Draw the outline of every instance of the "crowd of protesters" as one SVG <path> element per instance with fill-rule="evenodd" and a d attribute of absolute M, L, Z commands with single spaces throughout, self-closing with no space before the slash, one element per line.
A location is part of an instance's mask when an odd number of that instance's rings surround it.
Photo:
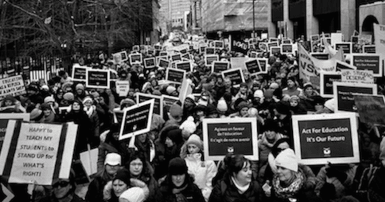
<path fill-rule="evenodd" d="M 116 121 L 114 114 L 136 104 L 136 93 L 140 92 L 155 95 L 179 96 L 179 86 L 165 82 L 165 69 L 158 67 L 147 69 L 140 63 L 131 63 L 114 64 L 112 58 L 107 59 L 83 60 L 79 65 L 102 69 L 112 69 L 118 73 L 118 80 L 128 80 L 131 87 L 127 96 L 122 97 L 116 92 L 115 81 L 111 81 L 110 89 L 91 89 L 86 87 L 84 82 L 74 82 L 67 71 L 62 70 L 46 83 L 31 82 L 26 88 L 28 93 L 17 97 L 7 96 L 1 103 L 1 113 L 30 113 L 30 121 L 38 123 L 56 123 L 73 122 L 78 125 L 73 161 L 78 161 L 80 153 L 92 148 L 99 148 L 97 167 L 98 172 L 92 176 L 84 199 L 75 194 L 75 175 L 72 171 L 69 179 L 58 179 L 50 186 L 35 188 L 32 201 L 52 201 L 127 202 L 156 201 L 179 202 L 193 201 L 197 202 L 296 201 L 300 202 L 311 201 L 385 201 L 385 144 L 376 127 L 359 122 L 360 163 L 316 166 L 307 166 L 299 163 L 294 150 L 292 120 L 292 115 L 334 113 L 335 108 L 333 100 L 324 99 L 312 84 L 299 79 L 298 58 L 294 55 L 271 55 L 264 53 L 259 56 L 268 58 L 269 70 L 267 74 L 251 75 L 247 70 L 243 71 L 245 82 L 236 87 L 232 85 L 231 80 L 211 71 L 205 64 L 203 54 L 195 50 L 188 50 L 192 57 L 193 71 L 186 74 L 194 93 L 164 109 L 163 117 L 153 114 L 150 132 L 138 135 L 133 146 L 126 140 L 119 140 L 120 123 Z M 224 117 L 238 118 L 245 117 L 254 117 L 258 124 L 258 134 L 252 134 L 258 137 L 259 161 L 250 161 L 241 154 L 228 154 L 220 163 L 204 159 L 202 119 Z M 232 57 L 247 57 L 252 50 L 239 48 L 229 52 L 228 47 L 217 51 L 220 60 L 227 61 Z M 8 185 L 15 195 L 14 201 L 30 200 L 31 196 L 25 193 L 27 188 L 20 185 Z M 367 169 L 373 167 L 378 168 L 362 189 L 362 179 Z M 151 55 L 141 50 L 144 58 L 158 56 L 158 50 Z"/>

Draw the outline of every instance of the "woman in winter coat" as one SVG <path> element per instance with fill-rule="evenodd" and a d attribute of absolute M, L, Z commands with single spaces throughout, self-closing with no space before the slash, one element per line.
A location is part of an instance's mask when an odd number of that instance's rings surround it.
<path fill-rule="evenodd" d="M 138 152 L 142 154 L 145 158 L 145 160 L 151 164 L 152 164 L 153 160 L 154 160 L 156 151 L 155 150 L 155 145 L 149 136 L 150 132 L 148 133 L 144 133 L 135 137 L 135 147 L 136 147 Z"/>
<path fill-rule="evenodd" d="M 52 108 L 50 104 L 48 103 L 43 103 L 40 107 L 43 113 L 43 115 L 40 120 L 37 121 L 40 123 L 54 123 L 58 121 L 58 116 L 54 113 Z"/>
<path fill-rule="evenodd" d="M 308 179 L 304 172 L 299 168 L 297 158 L 293 150 L 289 148 L 279 153 L 275 161 L 277 167 L 277 171 L 272 179 L 271 186 L 267 184 L 264 185 L 263 188 L 266 195 L 272 202 L 292 202 L 290 201 L 305 202 L 311 201 L 314 202 L 320 202 L 323 200 L 318 197 L 314 191 L 314 186 L 309 186 Z"/>
<path fill-rule="evenodd" d="M 162 183 L 160 187 L 161 196 L 159 201 L 172 202 L 206 202 L 199 187 L 195 184 L 193 179 L 188 173 L 188 169 L 185 161 L 179 157 L 178 157 L 171 160 L 168 167 L 168 173 L 166 179 Z"/>
<path fill-rule="evenodd" d="M 147 186 L 149 190 L 149 194 L 147 199 L 146 202 L 152 202 L 159 201 L 159 189 L 158 184 L 154 177 L 153 176 L 153 169 L 142 153 L 138 152 L 135 152 L 130 155 L 130 157 L 125 166 L 127 170 L 129 170 L 131 179 L 136 179 L 141 181 L 144 182 Z"/>
<path fill-rule="evenodd" d="M 246 158 L 242 155 L 232 155 L 229 160 L 226 173 L 220 182 L 216 184 L 209 198 L 209 202 L 233 202 L 237 201 L 248 202 L 253 202 L 262 201 L 263 197 L 263 193 L 261 187 L 257 181 L 253 181 L 252 175 L 251 162 Z"/>
<path fill-rule="evenodd" d="M 91 147 L 94 148 L 98 146 L 99 146 L 100 142 L 99 134 L 100 136 L 99 129 L 100 125 L 99 118 L 98 114 L 96 110 L 96 106 L 94 104 L 94 100 L 90 97 L 88 96 L 84 98 L 83 102 L 84 106 L 84 110 L 88 116 L 90 120 L 91 126 L 92 135 L 91 140 Z"/>
<path fill-rule="evenodd" d="M 207 201 L 210 195 L 213 188 L 212 184 L 212 180 L 215 176 L 217 172 L 217 168 L 214 161 L 208 160 L 203 160 L 203 143 L 201 139 L 197 135 L 193 134 L 188 139 L 182 147 L 180 156 L 185 160 L 188 168 L 188 173 L 195 178 L 194 183 L 200 188 L 205 199 Z"/>

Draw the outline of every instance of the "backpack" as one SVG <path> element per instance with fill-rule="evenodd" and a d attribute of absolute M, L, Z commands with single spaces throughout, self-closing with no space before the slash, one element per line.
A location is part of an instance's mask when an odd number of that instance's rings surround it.
<path fill-rule="evenodd" d="M 358 186 L 356 192 L 356 197 L 359 201 L 364 202 L 365 202 L 369 201 L 368 196 L 368 188 L 374 177 L 376 172 L 381 168 L 379 167 L 371 165 L 370 166 L 370 167 L 364 169 L 360 178 L 359 177 Z"/>

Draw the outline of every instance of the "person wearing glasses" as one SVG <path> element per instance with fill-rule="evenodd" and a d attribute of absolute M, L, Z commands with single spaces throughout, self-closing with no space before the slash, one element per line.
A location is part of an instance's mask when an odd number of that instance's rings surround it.
<path fill-rule="evenodd" d="M 68 179 L 58 179 L 54 180 L 52 187 L 52 194 L 44 198 L 42 198 L 40 202 L 84 202 L 84 200 L 78 196 L 75 192 L 76 189 L 75 176 L 72 170 Z"/>

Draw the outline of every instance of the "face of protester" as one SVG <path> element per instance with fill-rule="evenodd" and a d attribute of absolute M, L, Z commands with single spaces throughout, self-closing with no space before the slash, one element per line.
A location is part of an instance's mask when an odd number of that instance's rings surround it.
<path fill-rule="evenodd" d="M 234 173 L 233 175 L 240 184 L 240 185 L 244 185 L 243 186 L 251 183 L 252 173 L 251 166 L 249 162 L 245 162 L 243 167 L 238 173 Z"/>
<path fill-rule="evenodd" d="M 193 144 L 188 144 L 188 150 L 189 154 L 193 154 L 198 153 L 200 149 L 199 148 L 197 145 Z"/>
<path fill-rule="evenodd" d="M 247 92 L 247 88 L 243 86 L 241 87 L 240 88 L 240 92 L 241 94 L 245 94 Z"/>
<path fill-rule="evenodd" d="M 298 105 L 298 101 L 296 100 L 292 100 L 291 99 L 290 104 L 292 107 L 296 107 Z"/>
<path fill-rule="evenodd" d="M 87 107 L 87 108 L 91 107 L 92 103 L 92 101 L 88 101 L 84 103 L 85 107 Z"/>
<path fill-rule="evenodd" d="M 53 191 L 54 195 L 57 199 L 61 199 L 67 196 L 68 192 L 72 189 L 72 185 L 70 184 L 68 180 L 61 180 L 59 181 L 53 185 Z"/>
<path fill-rule="evenodd" d="M 167 147 L 172 147 L 174 144 L 174 142 L 168 137 L 167 136 L 165 143 Z"/>
<path fill-rule="evenodd" d="M 173 175 L 171 176 L 172 180 L 172 184 L 173 183 L 175 187 L 179 187 L 183 185 L 185 180 L 186 175 L 184 174 L 180 175 Z"/>
<path fill-rule="evenodd" d="M 292 178 L 294 173 L 290 170 L 279 166 L 277 166 L 277 171 L 278 177 L 280 181 L 281 182 L 285 183 L 289 182 Z"/>
<path fill-rule="evenodd" d="M 267 130 L 269 131 L 265 131 L 265 135 L 268 140 L 273 140 L 276 136 L 276 132 L 275 131 Z"/>
<path fill-rule="evenodd" d="M 106 164 L 105 167 L 106 172 L 110 175 L 113 176 L 115 175 L 120 168 L 120 167 L 119 163 L 118 165 L 112 165 Z"/>
<path fill-rule="evenodd" d="M 77 111 L 80 110 L 80 104 L 76 102 L 74 102 L 72 106 L 73 110 Z"/>
<path fill-rule="evenodd" d="M 4 103 L 5 106 L 12 106 L 12 104 L 13 104 L 11 100 L 5 100 Z"/>
<path fill-rule="evenodd" d="M 147 133 L 144 133 L 140 135 L 139 134 L 138 138 L 141 143 L 144 143 L 145 142 L 147 137 Z"/>
<path fill-rule="evenodd" d="M 124 182 L 118 179 L 115 179 L 113 182 L 113 190 L 116 196 L 119 197 L 122 193 L 128 189 L 128 185 Z"/>
<path fill-rule="evenodd" d="M 83 93 L 83 90 L 82 89 L 77 89 L 76 91 L 78 95 L 79 93 L 79 95 Z"/>
<path fill-rule="evenodd" d="M 129 170 L 131 174 L 131 175 L 135 176 L 139 176 L 142 172 L 143 168 L 143 162 L 138 158 L 130 162 L 130 165 Z"/>
<path fill-rule="evenodd" d="M 248 112 L 248 108 L 247 107 L 243 107 L 240 111 L 240 115 L 243 117 L 247 116 Z"/>
<path fill-rule="evenodd" d="M 45 109 L 43 112 L 45 117 L 47 117 L 51 114 L 51 110 L 49 109 Z"/>
<path fill-rule="evenodd" d="M 287 142 L 283 142 L 277 146 L 278 154 L 277 155 L 284 150 L 290 147 L 288 143 Z"/>
<path fill-rule="evenodd" d="M 287 83 L 288 87 L 291 88 L 295 87 L 295 85 L 294 81 L 290 80 L 288 80 Z"/>
<path fill-rule="evenodd" d="M 225 87 L 229 88 L 230 86 L 231 88 L 231 80 L 229 79 L 225 79 L 224 81 Z"/>

